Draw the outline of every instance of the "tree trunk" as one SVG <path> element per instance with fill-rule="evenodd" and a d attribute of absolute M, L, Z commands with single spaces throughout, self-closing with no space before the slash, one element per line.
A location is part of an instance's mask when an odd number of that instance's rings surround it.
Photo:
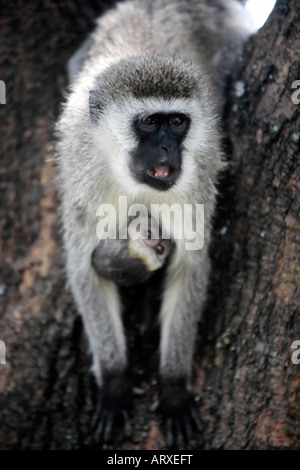
<path fill-rule="evenodd" d="M 300 338 L 299 302 L 299 167 L 297 160 L 299 141 L 299 110 L 292 85 L 299 78 L 299 3 L 295 0 L 279 0 L 266 25 L 248 43 L 233 79 L 228 103 L 226 147 L 232 162 L 222 185 L 212 253 L 214 268 L 207 307 L 199 332 L 199 346 L 196 353 L 194 390 L 201 398 L 199 409 L 206 428 L 199 448 L 254 449 L 299 447 L 300 397 L 300 364 L 292 363 L 292 343 Z M 95 404 L 95 384 L 89 370 L 90 360 L 82 324 L 65 284 L 58 218 L 58 205 L 54 177 L 54 144 L 53 127 L 66 85 L 65 66 L 67 60 L 93 25 L 93 19 L 101 10 L 96 0 L 84 2 L 51 0 L 19 3 L 18 10 L 10 1 L 0 16 L 0 79 L 6 84 L 6 104 L 0 104 L 1 140 L 0 244 L 1 250 L 0 295 L 0 449 L 86 449 L 99 448 L 93 439 L 90 424 Z M 165 447 L 159 414 L 150 411 L 150 405 L 157 395 L 157 354 L 148 339 L 140 356 L 131 348 L 133 358 L 132 373 L 144 384 L 145 394 L 134 399 L 133 439 L 122 442 L 116 438 L 111 449 L 159 449 Z M 130 346 L 137 331 L 132 313 L 127 324 Z"/>

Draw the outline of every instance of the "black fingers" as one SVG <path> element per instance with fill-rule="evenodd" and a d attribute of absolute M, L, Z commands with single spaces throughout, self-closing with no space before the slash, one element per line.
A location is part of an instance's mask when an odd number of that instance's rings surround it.
<path fill-rule="evenodd" d="M 99 391 L 97 408 L 93 418 L 92 424 L 95 440 L 99 443 L 111 441 L 115 428 L 121 429 L 122 437 L 128 437 L 131 435 L 132 431 L 129 415 L 129 411 L 131 407 L 132 395 L 130 382 L 123 373 L 119 375 L 113 375 L 106 377 L 103 386 Z"/>
<path fill-rule="evenodd" d="M 187 446 L 194 448 L 198 445 L 197 433 L 200 433 L 203 429 L 201 421 L 198 415 L 194 398 L 190 392 L 186 388 L 183 380 L 175 380 L 164 382 L 161 389 L 160 403 L 160 407 L 166 426 L 166 439 L 168 447 L 175 447 L 181 449 Z"/>

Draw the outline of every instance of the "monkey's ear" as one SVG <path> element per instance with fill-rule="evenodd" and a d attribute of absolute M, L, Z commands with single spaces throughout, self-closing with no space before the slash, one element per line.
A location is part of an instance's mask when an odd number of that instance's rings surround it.
<path fill-rule="evenodd" d="M 91 122 L 96 125 L 103 110 L 103 107 L 101 98 L 101 94 L 99 90 L 90 90 L 89 93 L 89 102 L 90 116 Z"/>

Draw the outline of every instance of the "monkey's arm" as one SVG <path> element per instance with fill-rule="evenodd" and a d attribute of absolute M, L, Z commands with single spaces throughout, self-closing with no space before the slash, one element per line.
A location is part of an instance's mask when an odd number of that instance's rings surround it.
<path fill-rule="evenodd" d="M 95 433 L 97 440 L 108 440 L 116 418 L 121 414 L 124 420 L 124 427 L 125 435 L 129 433 L 128 409 L 130 404 L 130 397 L 131 387 L 126 375 L 127 359 L 125 339 L 121 317 L 121 304 L 117 287 L 114 283 L 98 276 L 91 263 L 91 255 L 96 238 L 92 230 L 88 231 L 86 227 L 79 226 L 70 215 L 64 220 L 68 220 L 64 232 L 68 279 L 79 310 L 81 314 L 88 339 L 92 358 L 92 368 L 97 380 L 99 390 L 98 405 L 94 420 Z"/>
<path fill-rule="evenodd" d="M 180 447 L 184 440 L 190 441 L 191 430 L 195 427 L 200 431 L 202 427 L 197 415 L 193 398 L 187 387 L 190 380 L 194 347 L 197 330 L 197 326 L 205 299 L 209 272 L 209 260 L 205 248 L 199 251 L 187 251 L 181 256 L 175 252 L 167 274 L 167 282 L 164 294 L 161 311 L 161 324 L 160 363 L 161 385 L 160 406 L 167 425 L 167 440 L 169 446 L 176 445 Z"/>

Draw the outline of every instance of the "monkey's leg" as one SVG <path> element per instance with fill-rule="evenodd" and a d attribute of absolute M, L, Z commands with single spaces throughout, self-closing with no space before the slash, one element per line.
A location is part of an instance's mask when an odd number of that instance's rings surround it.
<path fill-rule="evenodd" d="M 160 364 L 161 384 L 160 407 L 167 425 L 167 445 L 181 447 L 185 441 L 193 445 L 192 429 L 202 431 L 202 425 L 198 417 L 193 396 L 188 389 L 191 373 L 192 363 L 197 327 L 205 297 L 209 267 L 209 262 L 205 253 L 197 252 L 185 252 L 180 261 L 179 256 L 175 253 L 168 270 L 166 284 L 161 311 L 161 323 Z"/>
<path fill-rule="evenodd" d="M 92 250 L 89 246 L 89 242 L 86 237 L 86 243 L 82 244 L 67 240 L 67 264 L 68 276 L 79 311 L 82 316 L 85 329 L 89 342 L 93 363 L 93 371 L 96 377 L 99 388 L 98 404 L 93 423 L 95 430 L 95 436 L 98 441 L 109 440 L 112 430 L 120 416 L 123 420 L 125 435 L 129 434 L 130 430 L 128 411 L 131 400 L 131 387 L 126 373 L 127 363 L 126 346 L 121 314 L 121 304 L 117 287 L 113 282 L 99 277 L 91 264 L 91 254 Z"/>

